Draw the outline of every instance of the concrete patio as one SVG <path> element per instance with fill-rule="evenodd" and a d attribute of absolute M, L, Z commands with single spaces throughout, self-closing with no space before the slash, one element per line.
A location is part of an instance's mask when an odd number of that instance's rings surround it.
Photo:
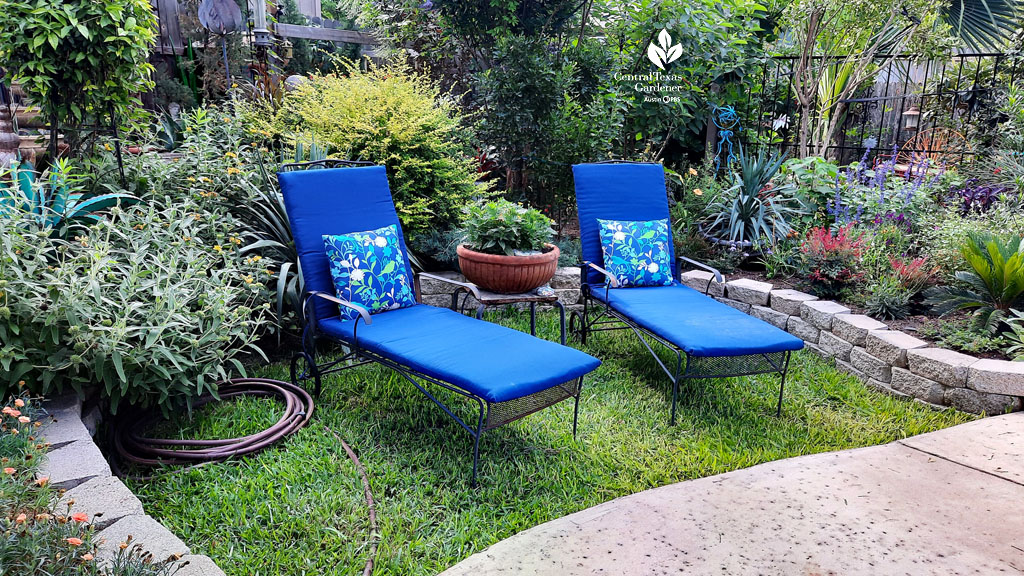
<path fill-rule="evenodd" d="M 713 477 L 684 482 L 624 497 L 527 530 L 478 553 L 444 572 L 443 576 L 534 574 L 570 575 L 599 574 L 630 575 L 677 574 L 935 575 L 1024 573 L 1024 412 L 989 418 L 881 446 L 781 460 Z"/>

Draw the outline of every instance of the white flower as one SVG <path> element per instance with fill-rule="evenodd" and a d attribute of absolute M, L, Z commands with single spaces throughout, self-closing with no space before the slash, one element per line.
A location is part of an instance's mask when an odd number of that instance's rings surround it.
<path fill-rule="evenodd" d="M 384 248 L 387 244 L 387 240 L 383 236 L 379 236 L 375 238 L 374 243 L 377 247 Z"/>
<path fill-rule="evenodd" d="M 351 276 L 351 280 L 356 283 L 360 282 L 364 279 L 365 273 L 362 269 L 357 269 L 352 271 Z"/>
<path fill-rule="evenodd" d="M 625 240 L 625 233 L 621 231 L 616 231 L 613 235 L 613 239 L 618 242 Z"/>
<path fill-rule="evenodd" d="M 652 274 L 657 273 L 659 269 L 658 263 L 652 262 L 647 266 L 647 271 Z"/>

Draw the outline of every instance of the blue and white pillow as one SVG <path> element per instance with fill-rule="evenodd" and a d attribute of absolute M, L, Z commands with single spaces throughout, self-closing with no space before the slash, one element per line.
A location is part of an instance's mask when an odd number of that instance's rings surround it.
<path fill-rule="evenodd" d="M 600 231 L 605 269 L 618 281 L 620 287 L 664 286 L 673 284 L 669 229 L 667 219 L 647 221 L 619 221 L 598 219 Z"/>
<path fill-rule="evenodd" d="M 412 306 L 416 304 L 407 269 L 397 226 L 391 225 L 374 230 L 336 235 L 322 235 L 336 291 L 338 297 L 363 306 L 372 314 Z M 358 312 L 345 307 L 339 307 L 342 319 L 354 319 L 358 317 Z"/>

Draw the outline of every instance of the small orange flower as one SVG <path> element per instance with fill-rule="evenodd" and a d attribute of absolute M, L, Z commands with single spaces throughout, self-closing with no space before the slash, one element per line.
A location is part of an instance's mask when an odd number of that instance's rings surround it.
<path fill-rule="evenodd" d="M 88 562 L 93 560 L 94 556 L 90 553 L 86 553 L 81 557 L 83 561 L 84 561 Z"/>
<path fill-rule="evenodd" d="M 20 423 L 25 424 L 32 422 L 30 418 L 26 416 L 20 416 L 18 419 Z"/>
<path fill-rule="evenodd" d="M 35 482 L 35 484 L 40 487 L 46 486 L 49 482 L 49 477 L 47 476 L 46 476 L 38 478 Z"/>
<path fill-rule="evenodd" d="M 27 521 L 27 515 L 24 513 L 22 513 L 17 516 L 15 520 L 16 524 L 21 524 Z"/>
<path fill-rule="evenodd" d="M 88 515 L 84 513 L 75 513 L 70 517 L 76 522 L 84 523 L 89 521 Z"/>
<path fill-rule="evenodd" d="M 11 475 L 13 475 L 16 471 L 16 469 L 12 467 L 7 467 L 3 469 L 4 474 Z"/>
<path fill-rule="evenodd" d="M 19 408 L 23 407 L 25 406 L 25 402 L 23 399 L 19 398 L 15 400 L 14 405 Z"/>
<path fill-rule="evenodd" d="M 693 191 L 694 195 L 699 196 L 701 196 L 705 193 L 699 188 L 695 188 Z"/>
<path fill-rule="evenodd" d="M 79 538 L 75 537 L 70 537 L 65 540 L 72 546 L 79 546 L 83 544 L 83 540 Z"/>

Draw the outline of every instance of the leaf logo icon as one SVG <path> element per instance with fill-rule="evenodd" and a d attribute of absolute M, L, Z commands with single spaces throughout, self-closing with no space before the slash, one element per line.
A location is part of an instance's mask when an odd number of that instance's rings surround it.
<path fill-rule="evenodd" d="M 657 38 L 657 44 L 653 42 L 649 45 L 647 53 L 648 57 L 659 69 L 664 70 L 666 65 L 678 59 L 682 54 L 682 47 L 678 44 L 672 46 L 672 39 L 667 30 L 662 29 Z"/>

